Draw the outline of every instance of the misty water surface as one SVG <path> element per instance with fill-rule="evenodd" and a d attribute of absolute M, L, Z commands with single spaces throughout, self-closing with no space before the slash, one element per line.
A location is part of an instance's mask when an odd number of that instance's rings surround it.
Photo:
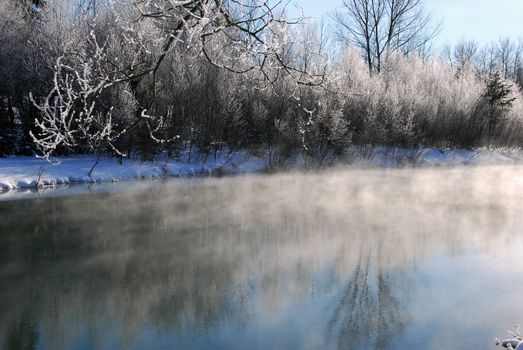
<path fill-rule="evenodd" d="M 335 170 L 317 173 L 160 182 L 149 188 L 0 203 L 0 349 L 441 349 L 494 348 L 493 338 L 523 319 L 522 274 L 523 168 L 503 166 L 421 170 Z"/>

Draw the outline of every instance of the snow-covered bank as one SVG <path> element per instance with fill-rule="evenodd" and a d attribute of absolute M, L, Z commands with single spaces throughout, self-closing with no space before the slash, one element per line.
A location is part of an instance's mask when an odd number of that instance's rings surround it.
<path fill-rule="evenodd" d="M 352 164 L 368 164 L 369 166 L 388 167 L 415 166 L 449 166 L 472 165 L 496 165 L 523 164 L 523 148 L 505 148 L 489 149 L 485 148 L 469 149 L 438 149 L 434 148 L 416 149 L 408 149 L 385 147 L 375 147 L 368 153 L 364 151 L 362 152 L 357 148 L 349 150 L 349 154 L 354 154 Z M 364 157 L 362 154 L 368 154 Z"/>
<path fill-rule="evenodd" d="M 113 158 L 102 158 L 90 177 L 87 174 L 96 160 L 96 156 L 77 156 L 58 158 L 55 165 L 34 157 L 16 157 L 0 158 L 0 190 L 5 191 L 43 186 L 52 186 L 76 183 L 88 183 L 111 182 L 157 178 L 164 176 L 181 176 L 210 175 L 218 173 L 235 174 L 262 171 L 268 168 L 270 163 L 267 157 L 255 157 L 242 152 L 232 154 L 224 152 L 215 157 L 210 156 L 204 161 L 188 161 L 186 156 L 178 160 L 164 160 L 145 162 L 134 160 L 125 160 L 121 165 Z M 365 150 L 356 147 L 347 151 L 347 164 L 354 166 L 396 167 L 403 166 L 443 166 L 476 165 L 523 164 L 523 149 L 501 149 L 491 150 L 485 149 L 465 150 L 461 149 L 445 150 L 431 149 L 409 150 L 380 147 Z M 299 168 L 308 166 L 308 162 L 301 157 L 285 162 L 285 168 Z"/>
<path fill-rule="evenodd" d="M 0 158 L 0 190 L 5 191 L 42 186 L 52 186 L 76 183 L 90 183 L 123 181 L 158 178 L 164 176 L 182 176 L 209 175 L 219 172 L 233 174 L 260 171 L 266 168 L 265 160 L 253 157 L 249 157 L 242 153 L 237 153 L 230 155 L 223 153 L 214 158 L 209 156 L 207 161 L 162 160 L 145 162 L 137 160 L 125 160 L 121 165 L 115 158 L 102 157 L 89 177 L 88 173 L 96 160 L 96 156 L 76 156 L 55 158 L 53 163 L 34 157 L 16 157 Z"/>

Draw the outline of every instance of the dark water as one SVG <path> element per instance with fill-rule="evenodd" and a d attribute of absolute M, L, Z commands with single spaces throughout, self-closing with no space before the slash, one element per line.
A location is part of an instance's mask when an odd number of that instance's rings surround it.
<path fill-rule="evenodd" d="M 340 170 L 317 174 L 299 174 L 165 182 L 148 188 L 128 189 L 122 192 L 0 202 L 0 349 L 454 349 L 494 349 L 493 338 L 523 319 L 523 293 L 520 287 L 523 274 L 523 169 L 515 166 L 430 170 Z"/>

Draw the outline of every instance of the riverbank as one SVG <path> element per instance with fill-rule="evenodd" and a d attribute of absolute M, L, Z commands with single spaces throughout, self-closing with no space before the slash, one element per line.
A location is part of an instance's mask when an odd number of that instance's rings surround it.
<path fill-rule="evenodd" d="M 249 156 L 243 153 L 226 154 L 222 153 L 216 157 L 209 157 L 205 160 L 188 160 L 187 157 L 176 160 L 165 160 L 145 161 L 126 159 L 120 164 L 117 159 L 108 157 L 101 157 L 90 176 L 88 175 L 98 157 L 89 155 L 81 155 L 55 158 L 50 162 L 34 157 L 16 157 L 0 158 L 0 191 L 7 191 L 27 188 L 46 187 L 78 183 L 89 183 L 112 182 L 151 179 L 163 177 L 187 177 L 201 175 L 209 175 L 225 173 L 241 173 L 261 171 L 267 167 L 263 159 Z"/>
<path fill-rule="evenodd" d="M 216 175 L 261 172 L 276 167 L 268 155 L 252 156 L 245 152 L 220 152 L 216 157 L 208 155 L 207 159 L 191 160 L 184 154 L 178 159 L 165 161 L 165 159 L 153 161 L 125 160 L 121 164 L 114 158 L 102 157 L 89 177 L 88 173 L 96 161 L 96 156 L 84 155 L 55 158 L 52 163 L 35 157 L 14 157 L 0 158 L 0 191 L 8 191 L 27 188 L 48 187 L 78 183 L 114 182 L 171 177 L 209 176 Z M 437 166 L 519 164 L 523 163 L 523 149 L 517 149 L 449 149 L 445 150 L 431 149 L 408 150 L 396 148 L 377 147 L 369 149 L 358 148 L 349 149 L 346 155 L 340 162 L 344 165 L 359 167 L 393 167 L 414 166 L 418 167 Z M 306 168 L 317 166 L 303 157 L 295 157 L 277 165 L 284 170 Z"/>

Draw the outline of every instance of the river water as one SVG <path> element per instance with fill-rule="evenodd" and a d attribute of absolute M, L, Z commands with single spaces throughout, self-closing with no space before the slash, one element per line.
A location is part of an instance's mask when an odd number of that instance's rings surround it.
<path fill-rule="evenodd" d="M 126 190 L 0 202 L 0 349 L 426 349 L 494 349 L 494 336 L 502 336 L 518 322 L 523 322 L 523 167 L 511 166 L 372 170 L 335 169 L 323 172 L 249 176 L 215 179 L 158 181 L 150 186 L 127 186 Z"/>

